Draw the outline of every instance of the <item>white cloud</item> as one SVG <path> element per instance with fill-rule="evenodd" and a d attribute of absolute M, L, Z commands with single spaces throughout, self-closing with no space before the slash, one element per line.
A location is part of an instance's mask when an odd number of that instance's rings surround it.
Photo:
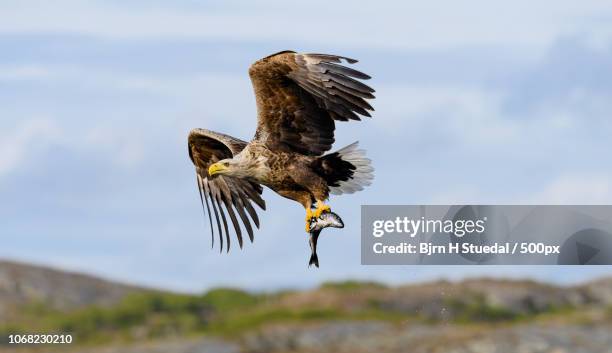
<path fill-rule="evenodd" d="M 18 65 L 14 66 L 0 66 L 0 81 L 10 81 L 33 80 L 49 78 L 52 74 L 45 67 L 33 65 Z"/>
<path fill-rule="evenodd" d="M 201 8 L 181 9 L 179 4 L 172 8 L 152 8 L 144 3 L 142 7 L 119 7 L 100 2 L 84 2 L 70 0 L 61 2 L 33 1 L 7 1 L 0 4 L 0 33 L 71 33 L 113 38 L 148 38 L 171 37 L 213 38 L 231 40 L 262 41 L 279 40 L 305 42 L 318 45 L 333 45 L 343 47 L 374 47 L 403 49 L 416 48 L 443 48 L 476 45 L 500 45 L 545 46 L 561 35 L 578 31 L 594 37 L 609 36 L 612 25 L 601 23 L 594 27 L 584 18 L 612 14 L 612 5 L 602 1 L 499 1 L 478 0 L 455 2 L 441 1 L 419 2 L 381 1 L 356 4 L 352 2 L 313 0 L 305 8 L 301 3 L 291 7 L 287 2 L 270 1 L 254 4 L 232 1 L 213 9 Z"/>
<path fill-rule="evenodd" d="M 83 63 L 83 65 L 75 65 L 71 66 L 43 64 L 35 65 L 0 65 L 0 80 L 17 80 L 34 79 L 39 82 L 70 83 L 75 85 L 132 92 L 170 96 L 200 96 L 226 89 L 236 89 L 236 86 L 244 86 L 248 92 L 252 91 L 250 82 L 245 70 L 242 76 L 212 72 L 202 72 L 186 75 L 165 75 L 159 72 L 153 75 L 119 72 L 97 67 Z"/>
<path fill-rule="evenodd" d="M 576 173 L 557 177 L 544 187 L 542 191 L 526 199 L 534 204 L 610 204 L 612 201 L 612 190 L 609 176 L 605 175 L 587 174 L 580 174 Z"/>
<path fill-rule="evenodd" d="M 28 157 L 28 152 L 34 147 L 57 140 L 61 132 L 53 120 L 47 119 L 31 119 L 20 122 L 13 129 L 5 130 L 0 137 L 0 177 L 13 171 Z"/>
<path fill-rule="evenodd" d="M 503 93 L 480 87 L 454 84 L 410 85 L 382 85 L 378 87 L 378 97 L 376 103 L 378 116 L 384 116 L 384 119 L 374 119 L 374 124 L 390 134 L 400 134 L 409 138 L 428 139 L 428 132 L 444 132 L 447 136 L 455 138 L 467 143 L 503 143 L 516 137 L 518 133 L 516 123 L 502 118 L 501 105 Z"/>
<path fill-rule="evenodd" d="M 90 128 L 84 132 L 82 141 L 78 145 L 94 148 L 98 151 L 100 151 L 113 162 L 125 167 L 134 167 L 139 165 L 146 157 L 146 143 L 140 135 L 131 130 L 122 130 L 108 126 L 96 126 Z"/>

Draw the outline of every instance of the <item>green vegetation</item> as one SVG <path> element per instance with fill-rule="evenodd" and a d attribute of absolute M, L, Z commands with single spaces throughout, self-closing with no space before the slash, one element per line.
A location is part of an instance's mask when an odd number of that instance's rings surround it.
<path fill-rule="evenodd" d="M 220 288 L 218 289 L 214 289 L 206 293 L 202 298 L 204 302 L 219 311 L 221 311 L 251 307 L 261 302 L 266 297 L 259 294 L 259 296 L 251 294 L 241 290 L 224 288 Z"/>
<path fill-rule="evenodd" d="M 330 282 L 326 282 L 321 285 L 321 289 L 331 289 L 345 291 L 350 291 L 368 289 L 383 289 L 388 287 L 381 283 L 370 281 L 361 281 L 347 280 L 349 281 Z"/>
<path fill-rule="evenodd" d="M 313 321 L 344 320 L 380 320 L 395 321 L 406 316 L 371 308 L 353 311 L 345 311 L 338 309 L 306 308 L 292 308 L 281 305 L 276 300 L 283 295 L 252 294 L 239 290 L 224 288 L 211 290 L 202 296 L 156 292 L 147 292 L 127 296 L 119 304 L 109 307 L 92 306 L 67 312 L 53 310 L 42 304 L 29 305 L 22 308 L 20 320 L 0 327 L 0 335 L 5 336 L 9 333 L 46 332 L 60 332 L 71 333 L 78 338 L 79 343 L 103 343 L 119 339 L 129 341 L 161 337 L 198 334 L 209 334 L 228 337 L 233 337 L 246 331 L 255 329 L 269 323 L 292 322 L 297 323 Z M 371 284 L 358 285 L 357 282 L 333 287 L 341 290 L 366 286 Z"/>
<path fill-rule="evenodd" d="M 67 312 L 63 312 L 42 307 L 40 304 L 25 307 L 19 323 L 14 323 L 9 327 L 0 328 L 0 332 L 59 332 L 72 333 L 82 342 L 102 342 L 119 337 L 128 340 L 139 338 L 146 338 L 191 332 L 203 329 L 207 323 L 207 317 L 212 310 L 211 299 L 204 297 L 156 292 L 150 292 L 131 295 L 127 297 L 115 306 L 109 307 L 92 306 Z"/>
<path fill-rule="evenodd" d="M 522 315 L 506 308 L 489 305 L 484 301 L 480 300 L 476 300 L 468 303 L 455 300 L 450 300 L 448 303 L 449 309 L 454 318 L 454 320 L 460 323 L 485 322 L 489 322 L 510 321 L 519 319 Z"/>
<path fill-rule="evenodd" d="M 409 312 L 395 309 L 378 296 L 384 292 L 385 286 L 374 282 L 327 282 L 304 303 L 294 303 L 294 292 L 281 292 L 274 294 L 255 294 L 235 289 L 226 288 L 214 289 L 202 295 L 191 295 L 149 291 L 127 296 L 121 302 L 109 307 L 94 306 L 68 311 L 54 310 L 41 303 L 34 303 L 20 308 L 19 320 L 0 326 L 0 337 L 6 337 L 8 333 L 54 332 L 73 333 L 77 343 L 97 344 L 112 341 L 132 341 L 171 336 L 202 335 L 211 335 L 235 338 L 247 331 L 254 330 L 271 323 L 299 323 L 345 320 L 377 320 L 395 323 L 410 321 L 434 322 L 443 319 L 449 319 L 457 323 L 510 322 L 533 317 L 540 312 L 518 313 L 507 308 L 491 306 L 482 298 L 472 297 L 469 302 L 459 298 L 450 299 L 441 305 L 441 310 L 446 310 L 447 317 L 438 316 L 426 317 L 417 311 Z M 356 304 L 346 305 L 319 303 L 317 298 L 324 299 L 331 295 L 341 299 L 345 297 L 355 300 Z M 548 309 L 542 315 L 552 315 L 554 307 Z"/>

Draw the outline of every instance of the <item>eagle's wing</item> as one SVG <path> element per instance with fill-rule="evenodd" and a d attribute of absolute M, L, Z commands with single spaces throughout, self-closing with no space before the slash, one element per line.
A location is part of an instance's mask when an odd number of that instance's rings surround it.
<path fill-rule="evenodd" d="M 255 224 L 259 229 L 259 219 L 251 203 L 252 201 L 265 211 L 265 201 L 261 198 L 262 188 L 259 184 L 242 179 L 221 175 L 211 178 L 208 174 L 208 169 L 211 164 L 226 158 L 231 158 L 242 150 L 248 143 L 230 136 L 203 129 L 195 129 L 190 132 L 188 139 L 189 156 L 195 166 L 198 186 L 203 209 L 205 204 L 208 212 L 211 229 L 213 246 L 214 246 L 214 234 L 211 209 L 215 216 L 217 227 L 219 232 L 220 250 L 224 247 L 222 225 L 223 224 L 228 252 L 230 247 L 230 238 L 226 216 L 223 207 L 227 212 L 235 229 L 240 247 L 243 243 L 241 230 L 236 215 L 236 211 L 248 233 L 250 240 L 253 241 L 253 230 L 245 211 L 249 214 Z"/>
<path fill-rule="evenodd" d="M 334 141 L 335 121 L 360 120 L 360 115 L 369 116 L 368 110 L 374 110 L 365 100 L 374 98 L 374 90 L 356 79 L 368 80 L 369 76 L 361 72 L 338 64 L 344 60 L 350 64 L 356 63 L 356 60 L 340 56 L 321 54 L 302 54 L 286 51 L 264 58 L 254 63 L 248 71 L 255 91 L 258 114 L 258 125 L 255 139 L 265 142 L 266 146 L 272 150 L 290 151 L 308 155 L 320 155 L 331 148 Z"/>

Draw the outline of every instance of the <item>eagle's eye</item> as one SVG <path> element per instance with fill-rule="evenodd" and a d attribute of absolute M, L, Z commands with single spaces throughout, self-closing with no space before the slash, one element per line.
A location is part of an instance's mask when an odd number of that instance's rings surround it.
<path fill-rule="evenodd" d="M 223 166 L 227 168 L 227 166 L 228 168 L 230 163 L 229 162 L 225 162 L 224 161 Z"/>

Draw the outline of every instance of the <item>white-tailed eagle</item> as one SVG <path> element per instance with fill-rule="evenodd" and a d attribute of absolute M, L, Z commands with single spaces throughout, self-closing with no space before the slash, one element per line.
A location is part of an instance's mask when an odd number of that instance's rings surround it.
<path fill-rule="evenodd" d="M 360 115 L 370 117 L 369 111 L 375 110 L 365 100 L 374 98 L 374 90 L 360 81 L 370 79 L 368 75 L 342 65 L 343 61 L 353 65 L 357 60 L 335 55 L 296 53 L 292 51 L 283 51 L 264 58 L 251 65 L 249 72 L 256 98 L 258 122 L 254 138 L 248 142 L 223 134 L 203 129 L 193 129 L 188 136 L 189 157 L 195 166 L 202 207 L 206 206 L 214 245 L 214 228 L 212 218 L 214 214 L 221 248 L 230 248 L 229 217 L 241 248 L 243 243 L 240 222 L 253 242 L 252 222 L 259 228 L 259 220 L 253 204 L 265 210 L 265 203 L 261 196 L 263 184 L 282 196 L 300 203 L 306 209 L 306 231 L 309 231 L 309 220 L 330 209 L 324 202 L 330 194 L 354 193 L 370 183 L 373 178 L 373 168 L 356 142 L 337 151 L 326 154 L 334 142 L 335 121 L 360 120 Z"/>

